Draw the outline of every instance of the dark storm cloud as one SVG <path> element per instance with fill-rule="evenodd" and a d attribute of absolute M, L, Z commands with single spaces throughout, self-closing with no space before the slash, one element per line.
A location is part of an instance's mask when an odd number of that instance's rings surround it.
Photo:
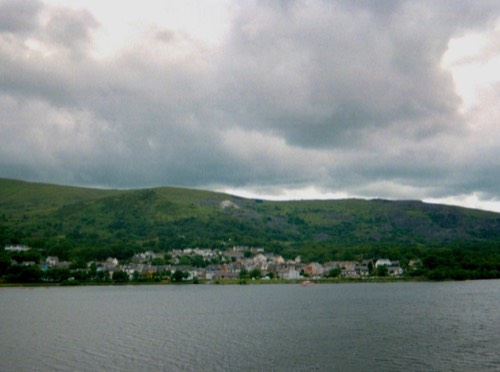
<path fill-rule="evenodd" d="M 437 116 L 446 116 L 452 120 L 459 121 L 455 114 L 458 99 L 454 92 L 450 75 L 440 69 L 439 61 L 446 48 L 450 32 L 444 32 L 434 25 L 437 19 L 427 19 L 428 9 L 418 9 L 408 15 L 403 7 L 390 23 L 375 14 L 348 6 L 344 3 L 316 3 L 308 9 L 298 6 L 283 13 L 246 9 L 235 25 L 227 53 L 225 72 L 231 79 L 225 88 L 237 94 L 243 107 L 236 106 L 239 115 L 251 115 L 251 125 L 260 130 L 268 130 L 286 138 L 293 145 L 312 147 L 350 144 L 356 142 L 365 129 L 405 125 Z M 442 121 L 431 123 L 434 131 L 442 129 Z M 235 106 L 232 100 L 228 104 L 229 110 Z M 415 22 L 418 26 L 407 26 Z"/>
<path fill-rule="evenodd" d="M 322 190 L 341 191 L 357 195 L 393 197 L 447 196 L 478 191 L 495 198 L 498 168 L 491 160 L 499 154 L 493 146 L 481 151 L 482 159 L 470 160 L 480 141 L 469 142 L 469 122 L 459 110 L 460 104 L 450 72 L 442 68 L 441 60 L 451 38 L 488 28 L 500 12 L 498 2 L 353 1 L 323 2 L 244 2 L 234 6 L 231 27 L 216 49 L 185 34 L 155 26 L 137 43 L 128 45 L 115 54 L 102 58 L 93 56 L 94 37 L 101 27 L 91 11 L 44 7 L 38 3 L 1 1 L 0 12 L 0 175 L 64 183 L 118 187 L 165 185 L 282 188 L 314 186 Z M 466 149 L 463 142 L 471 143 L 472 149 Z"/>

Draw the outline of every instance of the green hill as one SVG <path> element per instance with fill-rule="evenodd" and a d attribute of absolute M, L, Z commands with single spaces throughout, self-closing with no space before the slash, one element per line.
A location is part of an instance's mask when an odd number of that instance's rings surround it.
<path fill-rule="evenodd" d="M 307 259 L 321 261 L 366 256 L 414 256 L 429 249 L 451 248 L 498 254 L 500 243 L 500 214 L 451 206 L 428 204 L 418 201 L 361 200 L 295 201 L 282 202 L 246 199 L 220 193 L 170 187 L 133 190 L 106 190 L 61 186 L 0 179 L 0 244 L 23 244 L 42 249 L 45 255 L 56 255 L 63 259 L 98 259 L 110 256 L 126 258 L 137 252 L 147 250 L 166 250 L 189 247 L 223 248 L 235 245 L 258 246 L 291 257 L 300 254 Z"/>

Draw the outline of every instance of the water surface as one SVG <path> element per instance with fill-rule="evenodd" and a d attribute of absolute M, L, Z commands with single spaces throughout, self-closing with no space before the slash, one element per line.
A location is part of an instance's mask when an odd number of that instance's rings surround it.
<path fill-rule="evenodd" d="M 325 284 L 302 287 L 298 285 L 202 285 L 6 288 L 0 288 L 0 371 L 54 370 L 59 371 L 149 371 L 254 370 L 339 371 L 366 370 L 459 371 L 500 370 L 500 280 L 487 281 L 428 283 L 375 283 Z"/>

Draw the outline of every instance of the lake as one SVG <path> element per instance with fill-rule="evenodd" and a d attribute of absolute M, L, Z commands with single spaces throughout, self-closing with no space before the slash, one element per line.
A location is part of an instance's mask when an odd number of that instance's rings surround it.
<path fill-rule="evenodd" d="M 168 285 L 25 288 L 0 288 L 0 371 L 178 371 L 233 371 L 238 370 L 253 371 L 375 371 L 473 371 L 500 370 L 500 280 L 491 281 L 318 284 L 306 287 L 294 284 L 272 285 Z"/>

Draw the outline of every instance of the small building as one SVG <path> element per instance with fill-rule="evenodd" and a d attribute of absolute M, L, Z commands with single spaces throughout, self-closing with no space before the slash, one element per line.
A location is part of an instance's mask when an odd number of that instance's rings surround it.
<path fill-rule="evenodd" d="M 58 265 L 59 261 L 58 257 L 56 256 L 48 256 L 45 261 L 46 262 L 48 266 L 54 266 Z"/>
<path fill-rule="evenodd" d="M 388 269 L 388 275 L 391 276 L 399 276 L 403 275 L 403 269 L 399 266 L 389 266 Z"/>
<path fill-rule="evenodd" d="M 294 280 L 303 278 L 299 271 L 296 270 L 292 268 L 290 269 L 285 271 L 280 274 L 281 277 L 286 280 Z"/>
<path fill-rule="evenodd" d="M 7 245 L 9 246 L 5 246 L 4 250 L 6 251 L 13 252 L 22 252 L 30 250 L 31 248 L 27 246 L 23 245 Z"/>
<path fill-rule="evenodd" d="M 118 266 L 119 262 L 118 259 L 110 257 L 108 257 L 106 261 L 106 265 L 110 268 Z"/>
<path fill-rule="evenodd" d="M 259 253 L 253 257 L 253 262 L 256 264 L 262 264 L 267 262 L 267 257 L 261 253 Z"/>
<path fill-rule="evenodd" d="M 324 273 L 324 269 L 322 265 L 318 263 L 314 262 L 309 264 L 304 267 L 304 272 L 310 276 L 320 276 Z"/>
<path fill-rule="evenodd" d="M 355 272 L 360 276 L 362 277 L 369 276 L 369 270 L 368 266 L 362 265 L 357 265 L 355 268 Z"/>
<path fill-rule="evenodd" d="M 347 269 L 343 269 L 341 273 L 341 277 L 346 278 L 359 278 L 360 276 L 356 270 L 351 268 Z"/>
<path fill-rule="evenodd" d="M 391 266 L 392 264 L 391 260 L 387 259 L 378 259 L 375 263 L 375 268 L 377 268 L 381 266 Z"/>

